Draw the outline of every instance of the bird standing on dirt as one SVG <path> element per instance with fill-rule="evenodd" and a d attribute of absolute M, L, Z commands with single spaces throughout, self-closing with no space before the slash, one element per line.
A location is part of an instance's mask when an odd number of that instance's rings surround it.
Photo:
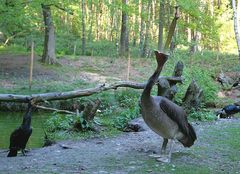
<path fill-rule="evenodd" d="M 10 150 L 7 156 L 9 157 L 13 157 L 17 156 L 18 149 L 19 150 L 21 150 L 24 156 L 25 154 L 25 148 L 29 138 L 30 137 L 32 133 L 31 122 L 31 114 L 33 107 L 31 103 L 31 101 L 29 101 L 28 106 L 27 112 L 25 114 L 23 118 L 23 120 L 21 126 L 13 131 L 11 134 L 10 139 L 10 144 L 9 148 Z"/>
<path fill-rule="evenodd" d="M 217 110 L 217 114 L 218 118 L 226 118 L 230 117 L 235 114 L 239 112 L 240 112 L 240 106 L 234 105 L 229 105 L 225 106 L 222 110 L 218 111 Z"/>
<path fill-rule="evenodd" d="M 196 134 L 192 126 L 188 123 L 186 114 L 184 110 L 179 106 L 174 103 L 168 99 L 164 97 L 158 96 L 151 96 L 151 92 L 152 88 L 157 81 L 164 64 L 167 61 L 168 55 L 155 51 L 156 59 L 158 64 L 157 68 L 153 74 L 149 79 L 141 97 L 141 106 L 143 119 L 150 128 L 164 139 L 161 150 L 161 154 L 165 153 L 168 141 L 168 139 L 171 139 L 170 151 L 168 155 L 168 159 L 163 159 L 162 161 L 162 156 L 157 156 L 159 161 L 170 162 L 171 158 L 172 144 L 174 139 L 176 139 L 182 143 L 185 147 L 189 147 L 193 145 L 195 140 L 197 139 Z"/>

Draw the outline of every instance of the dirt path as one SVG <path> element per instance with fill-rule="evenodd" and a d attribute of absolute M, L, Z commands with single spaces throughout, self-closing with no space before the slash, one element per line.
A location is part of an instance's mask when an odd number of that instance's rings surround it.
<path fill-rule="evenodd" d="M 146 173 L 232 173 L 239 173 L 240 169 L 240 119 L 233 119 L 229 120 L 219 120 L 215 122 L 193 124 L 197 132 L 198 139 L 195 145 L 188 149 L 182 147 L 179 143 L 175 143 L 171 164 L 166 164 L 158 162 L 148 155 L 159 152 L 161 140 L 158 136 L 148 129 L 147 131 L 135 133 L 126 133 L 114 138 L 99 138 L 77 141 L 68 141 L 60 142 L 54 146 L 38 149 L 33 149 L 26 158 L 20 154 L 15 158 L 7 158 L 5 152 L 0 152 L 0 173 L 8 174 L 25 173 L 87 173 L 91 174 L 98 173 L 105 174 L 109 173 L 114 174 L 137 173 L 135 174 Z M 72 148 L 64 149 L 59 145 L 64 145 Z"/>

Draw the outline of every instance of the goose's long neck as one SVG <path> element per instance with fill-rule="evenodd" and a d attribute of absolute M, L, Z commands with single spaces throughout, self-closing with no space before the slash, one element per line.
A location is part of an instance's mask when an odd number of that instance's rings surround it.
<path fill-rule="evenodd" d="M 22 126 L 26 127 L 30 127 L 31 123 L 31 119 L 32 107 L 30 104 L 28 107 L 28 109 L 23 118 L 22 125 Z"/>
<path fill-rule="evenodd" d="M 159 64 L 157 68 L 151 77 L 149 79 L 144 89 L 142 94 L 142 98 L 146 98 L 150 97 L 151 93 L 151 91 L 154 85 L 157 81 L 163 66 L 159 66 Z"/>
<path fill-rule="evenodd" d="M 156 59 L 158 65 L 155 71 L 151 77 L 150 77 L 142 94 L 141 99 L 143 101 L 150 99 L 151 93 L 151 91 L 159 76 L 166 61 L 167 61 L 168 55 L 167 55 L 163 53 L 161 53 L 157 51 L 155 51 Z"/>

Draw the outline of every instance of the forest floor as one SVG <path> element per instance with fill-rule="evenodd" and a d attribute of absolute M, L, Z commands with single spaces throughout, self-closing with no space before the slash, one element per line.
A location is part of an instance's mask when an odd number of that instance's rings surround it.
<path fill-rule="evenodd" d="M 40 63 L 40 57 L 36 56 L 34 60 L 33 73 L 33 91 L 41 84 L 43 89 L 45 84 L 48 85 L 53 82 L 62 84 L 64 83 L 71 84 L 79 80 L 83 80 L 89 83 L 103 83 L 122 80 L 126 80 L 127 76 L 127 59 L 110 59 L 106 57 L 83 57 L 76 59 L 64 58 L 58 59 L 59 65 L 53 66 L 47 66 Z M 1 88 L 16 88 L 20 85 L 25 85 L 23 81 L 25 81 L 28 86 L 29 70 L 30 59 L 28 55 L 20 55 L 2 54 L 0 57 L 0 77 L 5 78 L 0 82 Z M 140 79 L 141 81 L 147 78 L 151 72 L 146 73 L 146 69 L 152 62 L 147 59 L 135 59 L 130 72 L 131 75 L 130 80 L 136 81 Z M 136 64 L 142 68 L 140 70 L 135 66 Z"/>
<path fill-rule="evenodd" d="M 134 174 L 141 174 L 150 173 L 154 174 L 165 173 L 195 174 L 197 173 L 202 174 L 227 173 L 236 174 L 240 173 L 240 133 L 239 129 L 240 125 L 240 119 L 223 119 L 213 122 L 205 122 L 193 123 L 197 133 L 198 138 L 194 145 L 190 148 L 185 148 L 179 143 L 175 141 L 171 163 L 164 163 L 156 161 L 157 160 L 149 155 L 159 152 L 162 139 L 146 127 L 146 131 L 125 133 L 112 138 L 96 138 L 83 140 L 73 141 L 68 140 L 59 142 L 52 146 L 42 148 L 32 149 L 25 157 L 20 154 L 14 158 L 6 158 L 7 152 L 0 151 L 0 173 L 9 174 L 24 174 L 29 173 L 33 174 L 48 173 L 70 173 L 93 174 L 124 174 L 129 173 Z"/>

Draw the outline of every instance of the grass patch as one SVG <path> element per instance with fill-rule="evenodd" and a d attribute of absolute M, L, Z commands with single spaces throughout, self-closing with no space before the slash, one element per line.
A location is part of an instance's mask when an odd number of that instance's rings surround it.
<path fill-rule="evenodd" d="M 0 46 L 0 54 L 7 54 L 16 55 L 20 54 L 23 55 L 27 55 L 28 53 L 25 47 L 21 46 L 22 45 L 18 45 L 12 44 L 14 45 L 6 46 Z"/>

